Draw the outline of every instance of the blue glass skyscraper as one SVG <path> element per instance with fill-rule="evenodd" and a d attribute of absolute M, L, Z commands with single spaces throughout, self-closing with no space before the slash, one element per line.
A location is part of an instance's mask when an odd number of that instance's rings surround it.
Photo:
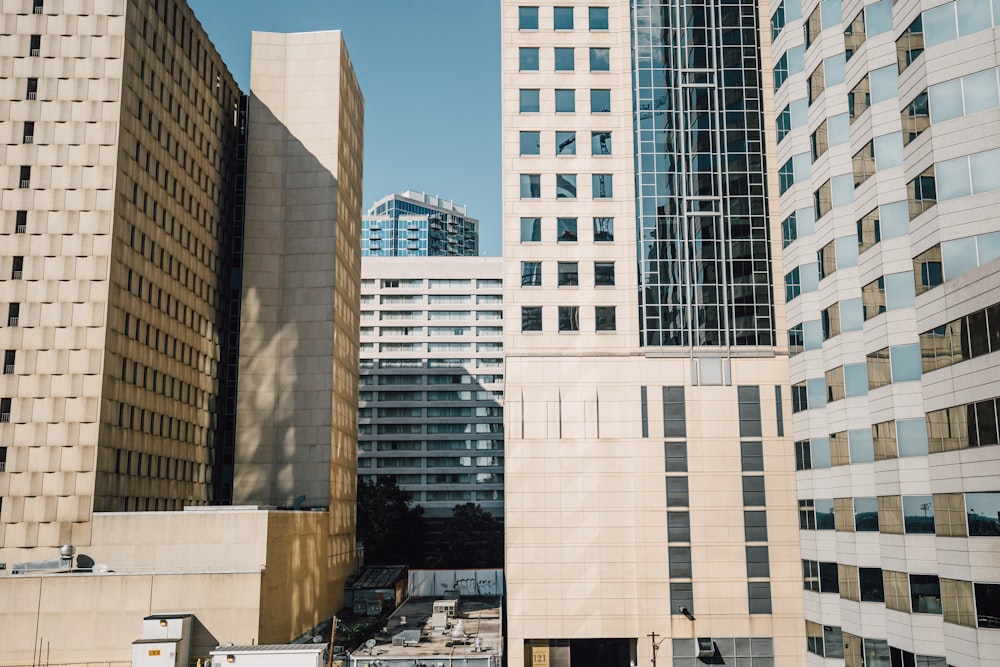
<path fill-rule="evenodd" d="M 389 195 L 374 204 L 362 219 L 362 256 L 477 256 L 479 247 L 479 221 L 467 215 L 466 207 L 432 195 L 408 190 L 400 194 Z"/>

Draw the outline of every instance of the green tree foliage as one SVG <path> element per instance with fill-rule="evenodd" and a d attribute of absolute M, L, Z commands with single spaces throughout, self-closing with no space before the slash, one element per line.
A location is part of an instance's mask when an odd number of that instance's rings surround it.
<path fill-rule="evenodd" d="M 357 506 L 357 536 L 364 546 L 366 564 L 379 565 L 397 564 L 412 565 L 416 563 L 423 533 L 423 508 L 419 506 L 409 508 L 407 493 L 399 488 L 393 476 L 384 476 L 374 482 L 360 481 L 358 485 Z"/>
<path fill-rule="evenodd" d="M 453 507 L 452 517 L 445 521 L 440 539 L 430 555 L 431 563 L 433 567 L 462 569 L 477 568 L 494 568 L 503 566 L 503 549 L 504 541 L 502 524 L 479 505 L 470 502 Z"/>

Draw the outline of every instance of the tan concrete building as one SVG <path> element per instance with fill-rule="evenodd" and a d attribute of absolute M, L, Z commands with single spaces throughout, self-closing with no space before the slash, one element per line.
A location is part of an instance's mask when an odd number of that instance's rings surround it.
<path fill-rule="evenodd" d="M 503 84 L 505 315 L 505 488 L 508 651 L 513 664 L 559 666 L 657 664 L 693 667 L 705 659 L 757 666 L 806 664 L 791 429 L 784 300 L 771 286 L 780 275 L 780 218 L 769 208 L 778 184 L 765 178 L 765 163 L 773 153 L 773 137 L 763 133 L 771 96 L 766 2 L 663 3 L 646 0 L 585 3 L 504 1 L 503 6 Z"/>
<path fill-rule="evenodd" d="M 78 553 L 93 560 L 101 574 L 84 571 L 34 572 L 0 577 L 0 642 L 4 664 L 30 664 L 40 644 L 52 663 L 126 661 L 131 657 L 132 642 L 142 637 L 142 619 L 149 614 L 192 613 L 191 662 L 221 644 L 285 643 L 336 612 L 330 603 L 341 594 L 332 589 L 331 561 L 326 533 L 329 517 L 326 512 L 267 511 L 253 507 L 203 508 L 179 512 L 97 513 L 93 520 L 94 545 L 80 548 Z"/>
<path fill-rule="evenodd" d="M 51 644 L 50 660 L 127 659 L 145 614 L 193 613 L 203 649 L 216 639 L 241 644 L 288 641 L 341 607 L 344 579 L 354 568 L 358 324 L 363 103 L 340 33 L 255 36 L 251 99 L 242 103 L 238 88 L 189 8 L 180 0 L 27 1 L 4 2 L 0 59 L 5 165 L 0 171 L 0 349 L 5 354 L 0 383 L 0 565 L 0 654 L 22 662 L 31 660 L 40 638 Z M 10 574 L 16 564 L 52 559 L 65 543 L 108 571 Z M 235 496 L 251 508 L 195 509 Z M 237 459 L 232 430 L 237 406 L 244 431 Z M 237 369 L 245 401 L 234 405 Z"/>
<path fill-rule="evenodd" d="M 250 120 L 247 183 L 248 189 L 244 247 L 234 502 L 329 509 L 331 573 L 342 595 L 343 581 L 354 568 L 360 275 L 361 157 L 363 149 L 363 100 L 340 31 L 292 34 L 254 33 L 252 42 Z"/>
<path fill-rule="evenodd" d="M 2 133 L 6 143 L 2 173 L 0 245 L 0 348 L 6 351 L 0 386 L 0 563 L 49 558 L 53 545 L 91 545 L 93 512 L 179 509 L 213 502 L 214 448 L 220 401 L 221 328 L 234 200 L 235 155 L 240 133 L 235 120 L 240 91 L 190 10 L 183 3 L 112 0 L 94 3 L 23 1 L 3 4 L 3 18 L 9 37 L 2 39 Z"/>

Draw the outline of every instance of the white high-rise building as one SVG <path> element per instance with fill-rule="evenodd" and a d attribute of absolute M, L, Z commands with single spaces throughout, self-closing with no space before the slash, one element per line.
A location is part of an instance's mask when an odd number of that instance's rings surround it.
<path fill-rule="evenodd" d="M 811 662 L 822 656 L 827 664 L 945 667 L 1000 664 L 1000 454 L 996 406 L 1000 391 L 1000 218 L 1000 101 L 997 76 L 1000 5 L 982 2 L 784 1 L 771 8 L 778 156 L 771 168 L 779 170 L 793 406 L 807 635 Z"/>
<path fill-rule="evenodd" d="M 365 257 L 362 262 L 361 349 L 358 470 L 360 480 L 370 481 L 391 475 L 414 503 L 423 506 L 427 518 L 450 518 L 453 506 L 473 501 L 498 519 L 503 517 L 504 440 L 503 427 L 503 260 L 495 257 L 442 258 L 438 257 Z"/>

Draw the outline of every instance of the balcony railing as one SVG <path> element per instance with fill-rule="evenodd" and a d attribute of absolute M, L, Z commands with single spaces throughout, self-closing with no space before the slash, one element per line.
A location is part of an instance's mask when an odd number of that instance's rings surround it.
<path fill-rule="evenodd" d="M 15 231 L 15 233 L 19 234 L 26 233 L 26 224 L 16 224 Z"/>
<path fill-rule="evenodd" d="M 23 138 L 23 143 L 26 144 L 32 144 L 33 142 L 33 135 L 25 135 Z"/>
<path fill-rule="evenodd" d="M 13 316 L 8 318 L 8 326 L 18 326 L 19 319 L 17 316 Z"/>
<path fill-rule="evenodd" d="M 14 364 L 8 364 L 4 366 L 4 374 L 13 374 L 14 372 Z"/>
<path fill-rule="evenodd" d="M 25 97 L 29 100 L 36 100 L 37 98 L 37 91 L 28 91 Z"/>
<path fill-rule="evenodd" d="M 24 273 L 20 270 L 16 270 L 12 271 L 12 279 L 17 280 L 22 279 L 22 274 Z"/>
<path fill-rule="evenodd" d="M 39 56 L 40 54 L 40 49 L 36 48 L 32 48 L 31 50 L 30 48 L 30 56 Z"/>
<path fill-rule="evenodd" d="M 30 180 L 20 180 L 20 188 L 29 188 L 30 186 Z"/>
<path fill-rule="evenodd" d="M 9 423 L 10 421 L 10 413 L 0 413 L 0 423 Z"/>

